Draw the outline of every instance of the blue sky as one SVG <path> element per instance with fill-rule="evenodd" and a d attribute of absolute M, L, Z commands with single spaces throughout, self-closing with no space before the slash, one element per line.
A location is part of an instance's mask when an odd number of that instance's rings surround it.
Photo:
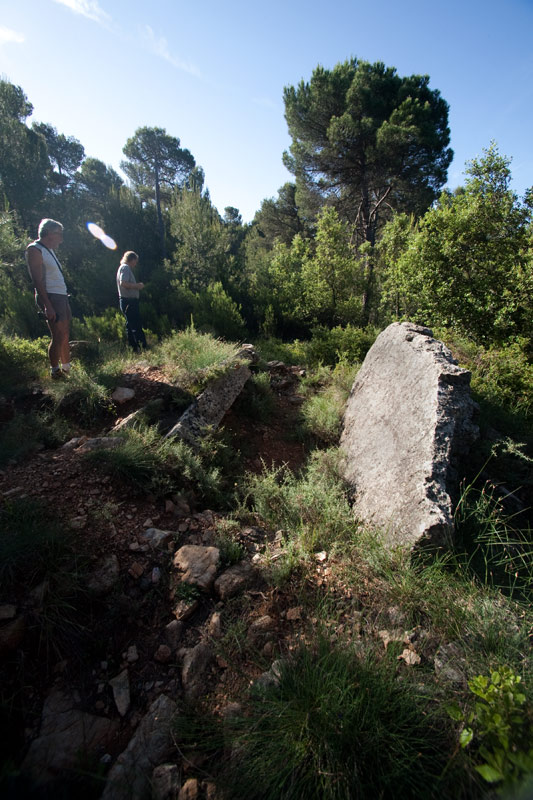
<path fill-rule="evenodd" d="M 309 79 L 318 63 L 328 68 L 352 56 L 395 67 L 400 75 L 429 74 L 431 88 L 438 89 L 450 106 L 450 126 L 455 157 L 449 171 L 449 186 L 462 184 L 465 161 L 480 155 L 494 138 L 503 154 L 512 157 L 513 188 L 520 196 L 533 182 L 533 0 L 403 0 L 377 0 L 272 0 L 268 3 L 239 0 L 231 2 L 164 0 L 0 0 L 0 75 L 21 86 L 34 107 L 33 120 L 51 123 L 62 133 L 79 138 L 87 154 L 119 169 L 124 142 L 141 126 L 159 126 L 180 139 L 204 169 L 211 198 L 221 213 L 227 205 L 238 207 L 245 221 L 250 221 L 264 198 L 276 196 L 280 186 L 291 177 L 280 161 L 290 143 L 284 118 L 283 87 Z"/>

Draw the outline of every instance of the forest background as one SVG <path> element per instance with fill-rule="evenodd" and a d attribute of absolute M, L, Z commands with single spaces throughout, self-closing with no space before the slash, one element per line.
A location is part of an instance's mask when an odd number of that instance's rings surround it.
<path fill-rule="evenodd" d="M 3 201 L 0 231 L 1 282 L 0 317 L 5 332 L 35 338 L 45 332 L 36 312 L 22 253 L 44 215 L 61 220 L 66 228 L 61 256 L 72 297 L 75 337 L 117 338 L 121 336 L 114 277 L 120 253 L 129 248 L 141 253 L 140 278 L 147 286 L 142 297 L 142 316 L 152 335 L 160 337 L 191 323 L 216 335 L 236 339 L 265 336 L 324 340 L 326 362 L 349 353 L 348 340 L 369 325 L 379 328 L 400 318 L 457 331 L 482 347 L 513 345 L 526 358 L 531 329 L 531 189 L 520 199 L 511 189 L 510 160 L 491 142 L 483 154 L 467 164 L 465 186 L 441 192 L 452 157 L 447 104 L 426 76 L 400 77 L 393 67 L 351 59 L 329 70 L 317 66 L 309 80 L 284 89 L 285 114 L 292 143 L 282 159 L 295 180 L 282 186 L 276 198 L 264 199 L 252 222 L 244 225 L 237 208 L 227 206 L 222 217 L 211 202 L 203 170 L 189 150 L 162 128 L 140 127 L 124 145 L 122 169 L 131 181 L 127 186 L 114 169 L 86 155 L 82 143 L 48 123 L 26 123 L 33 109 L 22 88 L 3 80 L 0 84 L 0 190 Z M 119 253 L 107 250 L 86 231 L 89 220 L 100 225 L 117 241 Z"/>

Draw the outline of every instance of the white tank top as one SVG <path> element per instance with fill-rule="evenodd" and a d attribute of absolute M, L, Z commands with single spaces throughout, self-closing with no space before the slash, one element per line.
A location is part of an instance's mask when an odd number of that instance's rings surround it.
<path fill-rule="evenodd" d="M 35 246 L 42 253 L 43 265 L 43 279 L 47 294 L 54 294 L 67 295 L 67 290 L 65 282 L 58 259 L 53 251 L 48 249 L 39 242 L 35 240 L 29 247 Z M 25 253 L 27 265 L 28 263 L 28 247 Z"/>

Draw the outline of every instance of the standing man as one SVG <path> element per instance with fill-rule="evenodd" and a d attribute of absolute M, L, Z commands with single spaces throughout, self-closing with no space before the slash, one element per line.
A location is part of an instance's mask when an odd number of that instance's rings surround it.
<path fill-rule="evenodd" d="M 51 219 L 43 219 L 38 226 L 38 239 L 26 247 L 25 256 L 29 272 L 35 288 L 36 303 L 44 313 L 51 335 L 51 339 L 48 351 L 51 369 L 51 377 L 55 379 L 68 377 L 71 366 L 70 359 L 69 339 L 70 323 L 72 317 L 66 285 L 60 263 L 54 250 L 63 242 L 63 224 Z"/>
<path fill-rule="evenodd" d="M 133 251 L 126 251 L 121 260 L 116 276 L 120 308 L 126 318 L 126 329 L 128 341 L 134 352 L 139 352 L 141 348 L 146 348 L 147 344 L 141 321 L 139 306 L 139 290 L 144 289 L 144 284 L 136 280 L 133 270 L 138 262 L 138 255 Z"/>

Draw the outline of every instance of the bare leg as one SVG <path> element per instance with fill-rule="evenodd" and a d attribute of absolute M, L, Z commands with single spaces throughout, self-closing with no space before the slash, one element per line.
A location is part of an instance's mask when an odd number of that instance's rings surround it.
<path fill-rule="evenodd" d="M 48 326 L 52 337 L 48 350 L 51 367 L 57 369 L 60 359 L 62 363 L 68 363 L 70 359 L 69 354 L 69 320 L 62 320 L 58 322 L 48 321 Z"/>

